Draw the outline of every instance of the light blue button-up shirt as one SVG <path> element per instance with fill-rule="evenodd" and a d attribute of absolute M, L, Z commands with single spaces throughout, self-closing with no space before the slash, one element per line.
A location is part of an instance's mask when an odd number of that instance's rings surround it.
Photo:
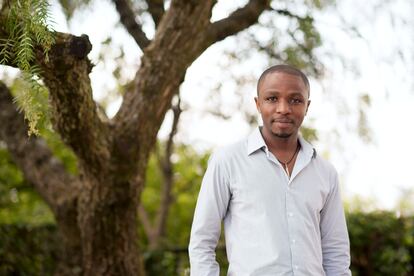
<path fill-rule="evenodd" d="M 349 241 L 343 208 L 340 197 L 337 172 L 331 164 L 319 157 L 311 145 L 303 139 L 299 139 L 301 145 L 290 180 L 281 164 L 267 148 L 259 129 L 256 129 L 247 139 L 216 151 L 210 158 L 207 170 L 203 179 L 194 216 L 189 247 L 191 276 L 219 276 L 219 266 L 215 259 L 215 250 L 220 234 L 221 224 L 224 220 L 224 226 L 227 255 L 229 263 L 228 275 L 235 276 L 299 275 L 314 276 L 323 275 L 334 276 L 351 275 L 349 268 L 350 262 Z"/>

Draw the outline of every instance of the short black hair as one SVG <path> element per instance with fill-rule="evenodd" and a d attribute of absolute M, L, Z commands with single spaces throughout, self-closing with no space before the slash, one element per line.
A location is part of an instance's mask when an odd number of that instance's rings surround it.
<path fill-rule="evenodd" d="M 279 72 L 297 76 L 300 77 L 308 90 L 308 94 L 310 97 L 310 85 L 309 81 L 307 77 L 302 71 L 295 67 L 290 65 L 285 64 L 281 64 L 279 65 L 275 65 L 268 68 L 261 74 L 257 83 L 257 96 L 259 93 L 259 88 L 265 77 L 270 74 L 275 72 Z"/>

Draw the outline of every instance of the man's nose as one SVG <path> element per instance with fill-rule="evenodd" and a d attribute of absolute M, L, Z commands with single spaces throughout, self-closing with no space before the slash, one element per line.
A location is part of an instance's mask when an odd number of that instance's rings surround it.
<path fill-rule="evenodd" d="M 277 105 L 276 110 L 277 113 L 286 114 L 290 113 L 291 111 L 289 103 L 286 101 L 281 100 Z"/>

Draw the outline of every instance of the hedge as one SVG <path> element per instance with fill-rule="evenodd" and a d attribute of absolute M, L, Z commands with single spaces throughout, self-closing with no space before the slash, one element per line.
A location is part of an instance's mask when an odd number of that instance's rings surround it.
<path fill-rule="evenodd" d="M 352 261 L 351 268 L 354 276 L 368 276 L 383 275 L 414 276 L 414 217 L 398 217 L 395 213 L 382 211 L 368 213 L 356 212 L 347 215 L 348 227 L 351 243 L 351 255 Z M 56 239 L 56 228 L 53 224 L 33 227 L 25 225 L 0 225 L 0 275 L 52 275 L 55 267 L 55 261 L 57 256 Z M 189 262 L 185 246 L 169 250 L 150 252 L 143 252 L 148 275 L 182 275 Z M 221 249 L 218 255 L 224 273 L 226 265 L 224 250 Z"/>

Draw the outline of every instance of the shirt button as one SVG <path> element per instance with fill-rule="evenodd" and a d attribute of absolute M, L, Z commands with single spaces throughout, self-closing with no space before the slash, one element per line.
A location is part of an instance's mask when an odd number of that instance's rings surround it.
<path fill-rule="evenodd" d="M 297 270 L 298 270 L 298 266 L 296 265 L 294 265 L 294 269 Z"/>
<path fill-rule="evenodd" d="M 289 217 L 293 217 L 293 213 L 291 212 L 289 212 L 288 215 Z"/>
<path fill-rule="evenodd" d="M 294 239 L 292 239 L 292 243 L 295 244 L 296 242 L 296 240 Z"/>

